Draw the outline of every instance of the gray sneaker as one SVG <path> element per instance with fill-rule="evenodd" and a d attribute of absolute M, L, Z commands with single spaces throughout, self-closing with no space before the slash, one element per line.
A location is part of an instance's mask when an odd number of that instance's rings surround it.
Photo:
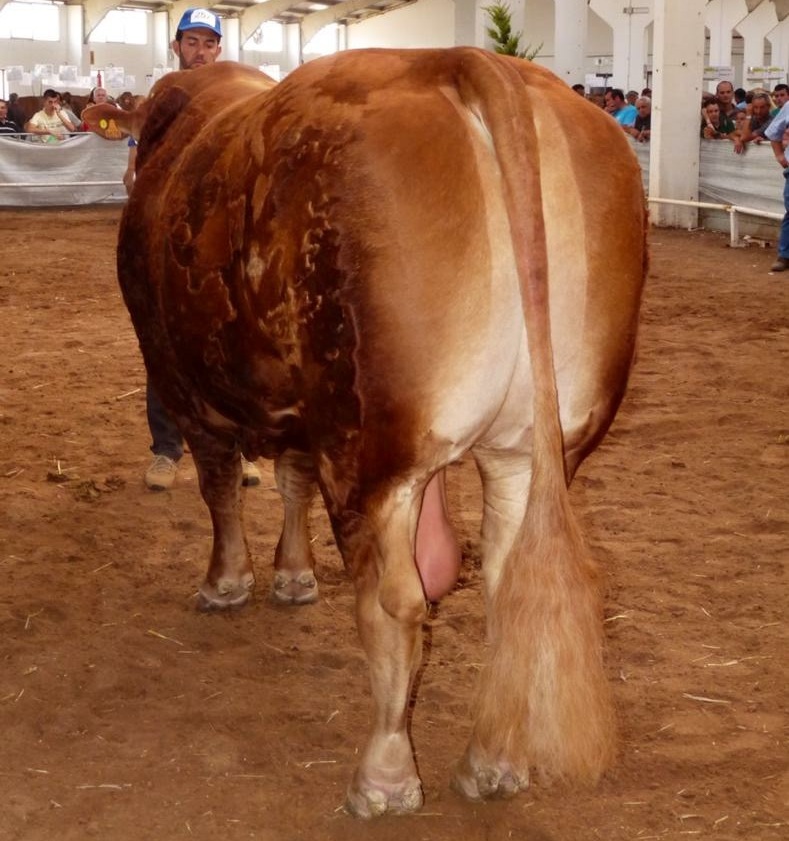
<path fill-rule="evenodd" d="M 770 269 L 771 272 L 783 272 L 789 268 L 789 258 L 781 257 L 779 256 L 773 264 Z"/>
<path fill-rule="evenodd" d="M 242 455 L 241 457 L 242 471 L 242 486 L 246 487 L 250 487 L 259 485 L 261 481 L 261 475 L 256 465 L 249 461 Z"/>
<path fill-rule="evenodd" d="M 144 480 L 147 487 L 151 490 L 156 491 L 168 490 L 174 483 L 178 467 L 177 463 L 172 459 L 164 455 L 156 455 L 145 473 Z"/>

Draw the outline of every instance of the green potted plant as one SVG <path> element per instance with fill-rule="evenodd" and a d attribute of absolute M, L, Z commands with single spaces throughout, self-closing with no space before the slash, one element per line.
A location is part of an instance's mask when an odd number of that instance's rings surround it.
<path fill-rule="evenodd" d="M 520 48 L 522 32 L 512 33 L 511 9 L 507 3 L 497 3 L 483 8 L 491 24 L 486 29 L 488 35 L 495 44 L 495 53 L 514 56 L 528 60 L 533 60 L 543 45 L 542 43 L 532 49 L 530 44 L 523 49 Z"/>

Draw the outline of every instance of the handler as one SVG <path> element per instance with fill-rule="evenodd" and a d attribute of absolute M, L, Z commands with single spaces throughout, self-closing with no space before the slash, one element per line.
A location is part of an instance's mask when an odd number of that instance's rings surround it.
<path fill-rule="evenodd" d="M 147 417 L 152 440 L 151 449 L 154 457 L 144 476 L 145 485 L 151 490 L 158 491 L 169 489 L 174 483 L 180 459 L 183 455 L 183 438 L 148 379 L 146 385 L 146 401 Z M 187 70 L 214 63 L 221 54 L 221 29 L 220 18 L 210 10 L 199 8 L 191 8 L 184 11 L 171 46 L 179 61 L 179 70 Z M 256 466 L 247 461 L 242 454 L 242 485 L 252 486 L 260 484 L 260 474 Z M 128 165 L 123 180 L 128 193 L 133 188 L 136 159 L 136 142 L 130 141 Z"/>

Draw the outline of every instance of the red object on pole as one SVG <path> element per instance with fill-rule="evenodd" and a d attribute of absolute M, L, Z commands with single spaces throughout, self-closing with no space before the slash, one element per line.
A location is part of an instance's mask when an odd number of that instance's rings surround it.
<path fill-rule="evenodd" d="M 101 71 L 97 71 L 97 87 L 103 87 L 102 82 L 102 76 Z"/>

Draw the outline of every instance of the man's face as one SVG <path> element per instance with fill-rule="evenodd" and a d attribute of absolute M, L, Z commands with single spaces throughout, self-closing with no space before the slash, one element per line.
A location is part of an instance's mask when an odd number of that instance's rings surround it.
<path fill-rule="evenodd" d="M 48 115 L 52 115 L 55 111 L 60 109 L 60 104 L 57 97 L 47 97 L 44 101 L 44 110 Z"/>
<path fill-rule="evenodd" d="M 769 116 L 770 106 L 766 100 L 759 98 L 754 98 L 751 105 L 752 116 L 757 118 L 760 120 L 765 119 Z"/>
<path fill-rule="evenodd" d="M 619 100 L 614 97 L 610 92 L 607 92 L 604 97 L 604 107 L 606 111 L 610 113 L 615 111 L 619 109 L 620 105 Z"/>
<path fill-rule="evenodd" d="M 214 63 L 221 53 L 221 47 L 219 39 L 212 30 L 205 28 L 197 28 L 183 31 L 181 41 L 175 40 L 172 45 L 173 50 L 179 58 L 179 65 L 181 70 L 186 70 L 205 65 Z"/>
<path fill-rule="evenodd" d="M 6 101 L 0 101 L 0 120 L 3 120 L 7 119 L 8 111 L 8 107 Z"/>
<path fill-rule="evenodd" d="M 102 88 L 96 88 L 94 92 L 94 100 L 96 104 L 100 104 L 108 102 L 108 93 L 106 89 Z"/>
<path fill-rule="evenodd" d="M 789 91 L 780 89 L 773 92 L 773 98 L 776 104 L 779 108 L 783 106 L 789 99 Z"/>
<path fill-rule="evenodd" d="M 717 87 L 717 97 L 724 108 L 728 110 L 732 103 L 734 95 L 734 89 L 730 82 L 720 82 Z"/>
<path fill-rule="evenodd" d="M 636 103 L 636 108 L 639 116 L 644 118 L 650 115 L 651 111 L 651 103 L 639 99 Z"/>
<path fill-rule="evenodd" d="M 706 114 L 710 121 L 717 124 L 720 114 L 720 109 L 718 103 L 714 102 L 715 103 L 709 103 L 706 107 Z"/>

